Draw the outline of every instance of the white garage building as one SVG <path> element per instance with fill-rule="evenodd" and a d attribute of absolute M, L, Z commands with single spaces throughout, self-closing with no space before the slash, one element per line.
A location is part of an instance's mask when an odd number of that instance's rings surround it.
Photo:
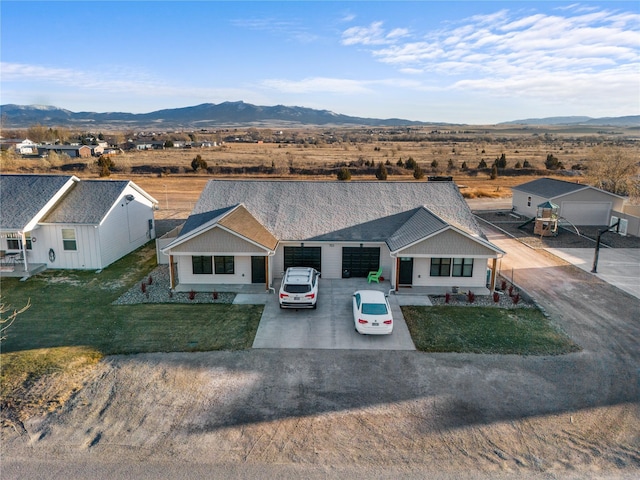
<path fill-rule="evenodd" d="M 535 217 L 538 205 L 548 201 L 560 206 L 558 214 L 561 219 L 576 225 L 606 226 L 610 224 L 612 212 L 617 211 L 622 211 L 625 198 L 587 185 L 548 178 L 541 178 L 512 188 L 513 195 L 512 204 L 514 212 L 527 217 Z"/>

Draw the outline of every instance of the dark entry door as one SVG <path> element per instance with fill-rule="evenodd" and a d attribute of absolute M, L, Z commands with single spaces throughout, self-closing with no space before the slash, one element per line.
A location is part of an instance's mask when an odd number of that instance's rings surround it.
<path fill-rule="evenodd" d="M 342 252 L 342 266 L 343 276 L 358 277 L 367 277 L 369 272 L 378 270 L 380 263 L 380 247 L 343 247 Z"/>
<path fill-rule="evenodd" d="M 412 285 L 413 277 L 413 257 L 400 257 L 399 276 L 399 285 Z"/>
<path fill-rule="evenodd" d="M 319 271 L 321 271 L 321 247 L 284 247 L 284 268 L 285 270 L 290 267 L 307 267 L 314 268 Z"/>
<path fill-rule="evenodd" d="M 266 283 L 266 257 L 262 256 L 251 256 L 251 267 L 252 283 Z"/>

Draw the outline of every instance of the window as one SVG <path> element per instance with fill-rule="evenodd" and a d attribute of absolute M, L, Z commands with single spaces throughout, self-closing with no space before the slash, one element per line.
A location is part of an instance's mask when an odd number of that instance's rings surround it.
<path fill-rule="evenodd" d="M 25 237 L 26 249 L 28 250 L 32 250 L 32 244 L 31 233 L 25 233 Z"/>
<path fill-rule="evenodd" d="M 215 274 L 234 274 L 234 256 L 215 256 Z"/>
<path fill-rule="evenodd" d="M 20 235 L 15 233 L 11 233 L 7 234 L 7 249 L 10 250 L 21 250 L 21 246 Z"/>
<path fill-rule="evenodd" d="M 451 258 L 431 258 L 431 265 L 430 276 L 450 276 Z"/>
<path fill-rule="evenodd" d="M 77 250 L 76 233 L 74 229 L 67 229 L 63 228 L 62 231 L 63 249 L 66 251 L 73 251 Z"/>
<path fill-rule="evenodd" d="M 193 274 L 213 274 L 212 265 L 212 256 L 192 256 L 192 268 Z"/>
<path fill-rule="evenodd" d="M 455 258 L 453 261 L 452 277 L 472 277 L 473 273 L 473 258 Z"/>

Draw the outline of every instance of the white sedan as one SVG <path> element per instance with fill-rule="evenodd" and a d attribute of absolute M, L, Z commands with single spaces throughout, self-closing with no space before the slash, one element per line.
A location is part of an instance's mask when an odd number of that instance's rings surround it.
<path fill-rule="evenodd" d="M 353 311 L 355 328 L 358 333 L 365 334 L 391 334 L 393 329 L 393 320 L 390 306 L 388 302 L 387 298 L 383 292 L 372 290 L 358 290 L 353 295 Z"/>

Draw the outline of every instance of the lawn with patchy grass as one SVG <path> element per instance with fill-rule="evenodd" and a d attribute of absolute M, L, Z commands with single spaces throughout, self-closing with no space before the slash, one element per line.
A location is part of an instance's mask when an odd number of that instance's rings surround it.
<path fill-rule="evenodd" d="M 0 400 L 13 404 L 24 403 L 26 392 L 44 378 L 72 374 L 72 370 L 78 370 L 96 363 L 103 355 L 149 352 L 232 350 L 251 348 L 263 309 L 261 305 L 201 304 L 146 304 L 117 306 L 110 304 L 135 283 L 146 277 L 155 266 L 155 245 L 151 242 L 100 272 L 90 271 L 46 271 L 23 282 L 13 278 L 1 279 L 2 303 L 18 310 L 30 301 L 31 306 L 21 314 L 6 332 L 7 338 L 2 341 L 0 359 L 2 368 Z M 61 392 L 58 396 L 63 397 L 69 393 Z M 70 388 L 76 388 L 71 381 Z"/>
<path fill-rule="evenodd" d="M 538 309 L 504 309 L 489 307 L 471 307 L 437 306 L 429 307 L 407 306 L 401 308 L 417 350 L 428 352 L 448 352 L 471 353 L 535 355 L 556 355 L 579 351 L 580 347 L 575 344 L 564 334 L 553 327 L 545 316 Z"/>

